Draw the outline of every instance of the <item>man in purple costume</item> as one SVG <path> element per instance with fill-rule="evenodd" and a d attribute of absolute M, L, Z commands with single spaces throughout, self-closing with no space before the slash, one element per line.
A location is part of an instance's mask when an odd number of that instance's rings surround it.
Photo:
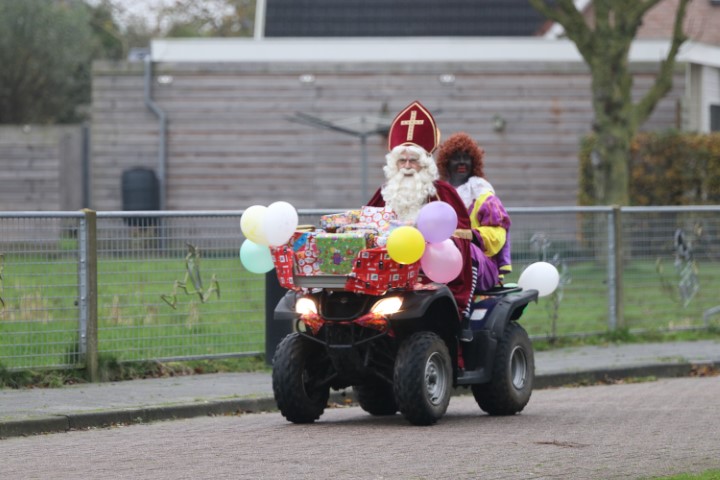
<path fill-rule="evenodd" d="M 483 164 L 484 150 L 466 134 L 461 132 L 450 136 L 441 146 L 438 152 L 436 161 L 440 177 L 455 187 L 468 209 L 474 238 L 471 247 L 473 267 L 477 269 L 475 292 L 488 290 L 502 282 L 503 276 L 512 271 L 511 262 L 509 229 L 511 225 L 510 218 L 500 200 L 495 194 L 493 187 L 484 177 Z"/>

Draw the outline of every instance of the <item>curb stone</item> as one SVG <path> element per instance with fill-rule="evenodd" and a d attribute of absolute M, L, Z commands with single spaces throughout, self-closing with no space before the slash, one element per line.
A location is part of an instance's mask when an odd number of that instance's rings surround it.
<path fill-rule="evenodd" d="M 105 428 L 115 425 L 127 425 L 179 419 L 186 419 L 203 416 L 228 415 L 278 411 L 273 396 L 264 396 L 259 398 L 219 400 L 170 405 L 88 412 L 0 421 L 0 439 L 4 438 L 96 428 Z M 616 381 L 629 378 L 652 377 L 661 378 L 684 377 L 690 376 L 700 368 L 720 369 L 720 361 L 702 363 L 654 364 L 641 366 L 610 368 L 595 370 L 539 375 L 535 377 L 535 389 L 555 388 L 565 386 L 594 384 L 599 382 Z M 329 404 L 337 406 L 356 405 L 351 389 L 331 393 Z M 470 389 L 462 387 L 454 390 L 453 395 L 467 395 Z"/>
<path fill-rule="evenodd" d="M 117 425 L 128 425 L 170 420 L 186 419 L 204 416 L 230 415 L 278 411 L 273 397 L 260 397 L 251 399 L 241 399 L 206 401 L 195 403 L 148 407 L 87 412 L 4 421 L 0 419 L 0 439 L 13 437 L 62 432 L 95 428 L 105 428 Z M 351 394 L 344 391 L 331 393 L 329 404 L 342 405 L 353 404 Z"/>

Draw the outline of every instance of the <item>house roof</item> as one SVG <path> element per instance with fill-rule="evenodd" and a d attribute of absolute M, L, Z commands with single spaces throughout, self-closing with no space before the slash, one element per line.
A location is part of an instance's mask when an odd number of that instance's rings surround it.
<path fill-rule="evenodd" d="M 258 0 L 260 16 L 257 23 L 264 26 L 254 39 L 228 38 L 159 39 L 151 41 L 152 61 L 168 62 L 358 62 L 583 62 L 574 44 L 562 36 L 562 28 L 547 22 L 524 0 Z M 667 56 L 670 36 L 639 35 L 633 43 L 630 55 L 630 61 L 658 63 Z M 678 61 L 717 67 L 720 62 L 719 47 L 694 40 L 682 46 Z M 690 11 L 695 16 L 701 13 L 711 16 L 720 13 L 720 8 L 701 2 L 702 11 Z M 589 15 L 590 0 L 574 0 L 577 8 Z M 657 11 L 665 21 L 672 12 L 664 8 Z"/>
<path fill-rule="evenodd" d="M 687 6 L 683 27 L 685 33 L 692 42 L 713 46 L 720 47 L 720 28 L 715 27 L 720 24 L 720 0 L 699 0 L 690 2 Z M 678 7 L 678 0 L 663 0 L 650 9 L 645 15 L 635 38 L 643 40 L 650 39 L 666 39 L 671 38 Z M 594 15 L 592 0 L 574 0 L 576 8 L 583 13 L 586 19 L 591 22 Z M 564 33 L 563 26 L 553 23 L 545 34 L 549 38 L 560 38 Z"/>
<path fill-rule="evenodd" d="M 528 4 L 528 0 L 266 0 L 264 37 L 395 37 L 442 36 L 446 37 L 489 36 L 533 36 L 539 34 L 546 22 L 545 18 Z"/>
<path fill-rule="evenodd" d="M 339 62 L 343 63 L 364 62 L 579 62 L 583 61 L 574 44 L 568 40 L 554 40 L 535 37 L 509 38 L 481 38 L 416 37 L 412 38 L 343 38 L 330 40 L 321 38 L 267 38 L 260 40 L 244 38 L 176 38 L 151 40 L 151 59 L 156 62 L 259 62 L 263 63 L 282 62 Z M 669 48 L 669 42 L 665 40 L 634 41 L 630 53 L 631 61 L 656 63 L 664 58 Z"/>

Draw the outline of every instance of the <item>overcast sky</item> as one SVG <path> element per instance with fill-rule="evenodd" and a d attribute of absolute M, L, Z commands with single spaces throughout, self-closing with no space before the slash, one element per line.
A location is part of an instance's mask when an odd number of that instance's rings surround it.
<path fill-rule="evenodd" d="M 117 8 L 121 15 L 118 19 L 119 23 L 124 23 L 131 18 L 138 18 L 144 20 L 147 25 L 154 28 L 157 24 L 157 12 L 164 7 L 172 6 L 177 0 L 110 0 Z M 226 3 L 226 0 L 197 0 L 194 5 L 196 8 L 194 12 L 187 12 L 191 14 L 198 14 L 197 9 L 206 9 L 215 13 L 219 17 L 225 14 L 232 14 L 233 8 Z M 97 2 L 100 0 L 85 0 L 89 2 Z M 161 25 L 162 28 L 167 25 Z"/>
<path fill-rule="evenodd" d="M 130 18 L 136 17 L 145 19 L 148 25 L 155 25 L 157 21 L 156 13 L 162 6 L 169 6 L 173 4 L 174 0 L 111 0 L 112 3 L 117 6 L 122 15 L 118 19 L 122 24 Z M 99 3 L 99 0 L 84 0 L 88 3 L 93 4 Z"/>

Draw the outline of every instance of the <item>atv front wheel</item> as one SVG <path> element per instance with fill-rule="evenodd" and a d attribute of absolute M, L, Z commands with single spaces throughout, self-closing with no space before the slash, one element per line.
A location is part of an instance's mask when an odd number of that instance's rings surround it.
<path fill-rule="evenodd" d="M 493 416 L 513 415 L 523 410 L 529 401 L 532 391 L 534 380 L 534 356 L 531 342 L 524 328 L 515 322 L 509 322 L 504 331 L 503 336 L 498 345 L 492 371 L 492 377 L 490 383 L 486 384 L 472 385 L 472 391 L 475 399 L 482 410 Z"/>
<path fill-rule="evenodd" d="M 288 420 L 294 423 L 312 423 L 322 415 L 329 399 L 329 386 L 317 385 L 318 380 L 323 377 L 324 351 L 321 346 L 303 338 L 297 333 L 292 333 L 284 338 L 277 347 L 273 360 L 272 380 L 274 396 L 279 409 L 283 416 Z"/>
<path fill-rule="evenodd" d="M 408 421 L 416 425 L 432 425 L 443 416 L 447 409 L 452 391 L 452 369 L 451 360 L 447 347 L 442 339 L 433 332 L 419 332 L 414 334 L 402 343 L 396 359 L 394 371 L 394 390 L 399 410 Z"/>

